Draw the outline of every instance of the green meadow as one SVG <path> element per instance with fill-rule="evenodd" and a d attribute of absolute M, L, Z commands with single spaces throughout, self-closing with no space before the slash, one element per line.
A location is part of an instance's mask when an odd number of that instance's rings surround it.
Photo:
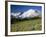
<path fill-rule="evenodd" d="M 42 27 L 41 18 L 37 18 L 39 19 L 35 19 L 23 20 L 18 20 L 16 21 L 15 19 L 13 24 L 11 24 L 11 32 L 15 32 L 26 31 L 40 31 Z"/>

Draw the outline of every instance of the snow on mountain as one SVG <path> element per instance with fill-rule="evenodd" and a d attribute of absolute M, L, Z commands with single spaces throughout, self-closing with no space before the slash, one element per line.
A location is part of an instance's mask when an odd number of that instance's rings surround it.
<path fill-rule="evenodd" d="M 15 17 L 19 15 L 21 13 L 19 12 L 17 13 L 11 13 L 11 15 L 15 16 Z"/>
<path fill-rule="evenodd" d="M 21 18 L 21 19 L 24 19 L 24 18 L 33 18 L 33 17 L 37 17 L 40 16 L 41 14 L 40 14 L 40 11 L 37 10 L 30 9 L 22 13 L 22 15 L 21 12 L 18 12 L 18 13 L 11 13 L 11 15 L 13 15 L 15 18 Z M 21 14 L 21 15 L 20 15 Z"/>

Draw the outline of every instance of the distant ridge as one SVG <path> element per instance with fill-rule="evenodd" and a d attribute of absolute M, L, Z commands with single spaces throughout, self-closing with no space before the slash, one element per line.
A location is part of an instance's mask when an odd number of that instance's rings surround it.
<path fill-rule="evenodd" d="M 21 12 L 11 13 L 11 17 L 13 18 L 20 19 L 28 18 L 26 19 L 37 17 L 41 17 L 41 12 L 37 10 L 30 9 L 24 12 Z"/>

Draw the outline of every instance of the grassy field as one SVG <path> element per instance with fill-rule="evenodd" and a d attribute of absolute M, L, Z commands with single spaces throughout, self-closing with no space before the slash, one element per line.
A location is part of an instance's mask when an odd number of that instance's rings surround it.
<path fill-rule="evenodd" d="M 41 30 L 42 26 L 41 21 L 41 19 L 36 19 L 30 20 L 32 19 L 28 20 L 27 20 L 14 22 L 14 24 L 11 24 L 11 32 L 15 32 L 22 31 L 37 31 Z"/>

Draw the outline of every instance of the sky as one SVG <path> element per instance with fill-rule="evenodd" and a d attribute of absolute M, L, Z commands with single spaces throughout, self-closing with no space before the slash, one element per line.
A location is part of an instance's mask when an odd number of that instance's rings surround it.
<path fill-rule="evenodd" d="M 24 12 L 30 9 L 32 9 L 41 11 L 42 9 L 42 7 L 40 6 L 31 6 L 19 5 L 11 5 L 11 12 L 15 12 L 13 13 L 20 12 Z"/>

